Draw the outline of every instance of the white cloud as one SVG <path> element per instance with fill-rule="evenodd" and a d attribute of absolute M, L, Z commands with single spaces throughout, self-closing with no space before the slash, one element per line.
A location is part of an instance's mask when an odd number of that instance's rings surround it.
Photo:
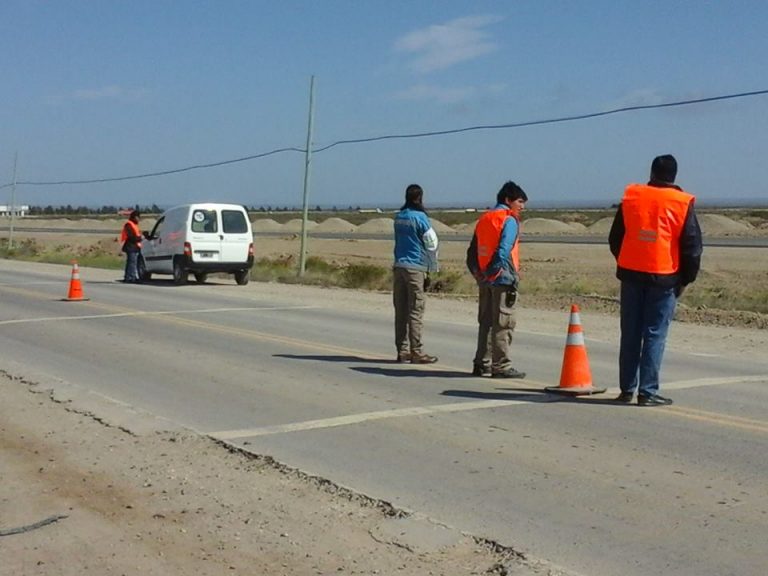
<path fill-rule="evenodd" d="M 498 94 L 504 90 L 505 86 L 501 84 L 495 84 L 483 86 L 443 87 L 432 84 L 417 84 L 394 94 L 395 98 L 406 100 L 424 100 L 435 101 L 447 104 L 453 104 L 466 101 L 472 98 L 487 94 Z"/>
<path fill-rule="evenodd" d="M 110 85 L 94 89 L 80 89 L 76 90 L 71 94 L 71 98 L 75 100 L 85 100 L 90 101 L 111 99 L 112 100 L 133 100 L 138 99 L 145 95 L 146 91 L 143 89 L 130 89 L 124 88 L 118 85 Z"/>
<path fill-rule="evenodd" d="M 461 87 L 447 88 L 434 85 L 424 84 L 418 84 L 396 93 L 394 97 L 404 100 L 425 100 L 438 101 L 444 103 L 454 103 L 466 100 L 476 94 L 477 90 L 472 87 Z"/>
<path fill-rule="evenodd" d="M 498 46 L 485 28 L 502 20 L 495 16 L 485 15 L 460 18 L 441 24 L 433 25 L 412 32 L 396 40 L 394 46 L 395 50 L 413 55 L 414 59 L 409 65 L 415 72 L 429 72 L 445 69 L 459 63 L 468 61 L 496 50 Z"/>

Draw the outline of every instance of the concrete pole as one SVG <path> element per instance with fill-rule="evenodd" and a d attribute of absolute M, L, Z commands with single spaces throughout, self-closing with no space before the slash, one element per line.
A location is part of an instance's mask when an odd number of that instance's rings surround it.
<path fill-rule="evenodd" d="M 14 216 L 16 203 L 16 198 L 17 168 L 18 152 L 16 152 L 14 156 L 13 179 L 11 191 L 11 199 L 9 208 L 10 210 L 10 222 L 9 231 L 8 248 L 9 250 L 13 249 L 14 220 Z"/>
<path fill-rule="evenodd" d="M 305 165 L 303 195 L 303 210 L 301 234 L 300 262 L 298 276 L 303 278 L 306 268 L 306 251 L 307 235 L 308 213 L 308 200 L 310 183 L 311 165 L 311 159 L 313 135 L 314 113 L 314 90 L 315 78 L 312 74 L 310 81 L 309 114 L 305 158 Z"/>

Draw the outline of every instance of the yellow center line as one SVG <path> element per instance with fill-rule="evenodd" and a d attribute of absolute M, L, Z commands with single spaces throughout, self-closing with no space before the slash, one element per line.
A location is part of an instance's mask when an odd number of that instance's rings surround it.
<path fill-rule="evenodd" d="M 733 427 L 756 432 L 768 433 L 768 422 L 742 417 L 678 406 L 671 406 L 660 412 L 669 412 L 685 418 Z"/>

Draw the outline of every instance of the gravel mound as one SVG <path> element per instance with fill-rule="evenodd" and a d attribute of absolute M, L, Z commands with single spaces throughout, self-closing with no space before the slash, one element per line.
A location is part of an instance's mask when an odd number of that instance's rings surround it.
<path fill-rule="evenodd" d="M 302 228 L 302 219 L 296 218 L 290 220 L 282 225 L 282 230 L 286 232 L 292 232 L 296 233 L 301 232 Z M 318 226 L 317 222 L 307 219 L 307 230 L 311 230 Z"/>
<path fill-rule="evenodd" d="M 360 233 L 375 234 L 389 234 L 393 233 L 393 219 L 389 218 L 375 218 L 358 225 L 356 231 Z"/>
<path fill-rule="evenodd" d="M 523 232 L 527 234 L 562 234 L 573 233 L 575 229 L 570 224 L 553 219 L 537 218 L 531 218 L 523 221 L 522 228 Z"/>
<path fill-rule="evenodd" d="M 314 228 L 317 231 L 332 233 L 348 233 L 356 231 L 357 226 L 343 219 L 335 217 L 331 217 L 318 224 L 318 226 Z"/>
<path fill-rule="evenodd" d="M 754 229 L 751 224 L 740 222 L 723 215 L 717 214 L 697 214 L 702 233 L 706 236 L 725 236 L 733 234 L 746 233 Z"/>
<path fill-rule="evenodd" d="M 608 234 L 612 225 L 613 217 L 605 217 L 597 221 L 587 228 L 589 232 L 597 235 Z"/>
<path fill-rule="evenodd" d="M 433 228 L 438 235 L 442 233 L 443 234 L 450 234 L 455 233 L 455 229 L 445 224 L 438 220 L 430 219 L 431 224 Z"/>
<path fill-rule="evenodd" d="M 269 218 L 263 219 L 257 219 L 252 223 L 252 227 L 254 232 L 278 232 L 283 230 L 283 226 L 274 220 Z"/>

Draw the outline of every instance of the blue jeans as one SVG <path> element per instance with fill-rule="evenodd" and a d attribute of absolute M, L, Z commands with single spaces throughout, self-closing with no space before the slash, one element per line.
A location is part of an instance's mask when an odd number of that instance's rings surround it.
<path fill-rule="evenodd" d="M 633 392 L 637 388 L 640 396 L 651 396 L 657 394 L 659 389 L 659 376 L 668 330 L 675 311 L 676 299 L 674 288 L 663 288 L 627 282 L 621 282 L 621 335 L 619 361 L 619 375 L 621 392 Z"/>
<path fill-rule="evenodd" d="M 126 251 L 126 263 L 124 277 L 124 282 L 134 282 L 139 280 L 138 269 L 138 260 L 140 253 L 139 251 Z"/>

